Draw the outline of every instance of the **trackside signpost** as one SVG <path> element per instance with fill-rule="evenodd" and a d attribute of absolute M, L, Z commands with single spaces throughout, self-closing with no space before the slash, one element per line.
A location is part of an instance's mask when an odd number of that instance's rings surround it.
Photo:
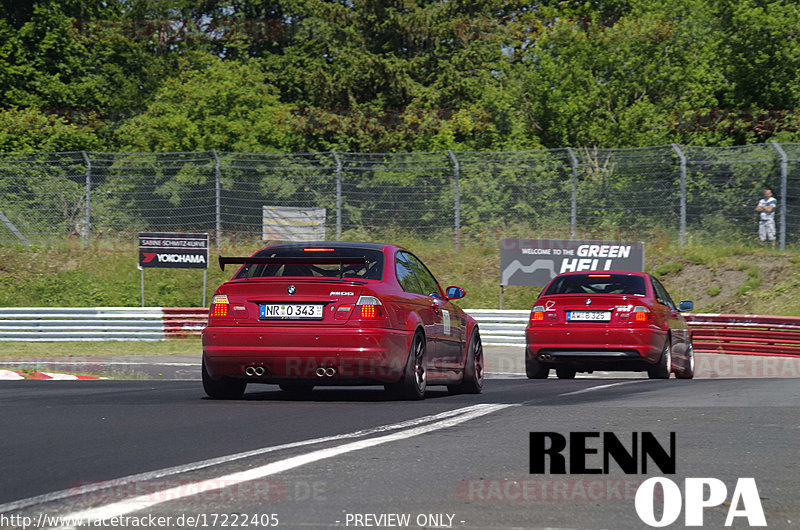
<path fill-rule="evenodd" d="M 506 285 L 529 286 L 544 286 L 559 273 L 567 272 L 614 270 L 644 271 L 645 259 L 645 247 L 643 242 L 594 241 L 536 239 L 500 239 L 500 308 L 503 308 L 503 289 Z"/>
<path fill-rule="evenodd" d="M 203 283 L 202 306 L 206 305 L 205 295 L 207 278 L 209 239 L 209 233 L 139 232 L 138 267 L 141 272 L 141 291 L 142 307 L 144 307 L 144 268 L 182 268 L 203 269 Z"/>

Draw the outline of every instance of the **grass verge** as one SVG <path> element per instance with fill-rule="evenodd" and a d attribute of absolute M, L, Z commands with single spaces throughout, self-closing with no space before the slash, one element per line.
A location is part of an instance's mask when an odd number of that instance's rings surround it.
<path fill-rule="evenodd" d="M 105 356 L 154 355 L 193 354 L 201 355 L 202 347 L 199 338 L 193 339 L 161 341 L 108 341 L 86 342 L 38 342 L 0 341 L 0 359 L 18 359 L 62 357 L 100 357 Z"/>

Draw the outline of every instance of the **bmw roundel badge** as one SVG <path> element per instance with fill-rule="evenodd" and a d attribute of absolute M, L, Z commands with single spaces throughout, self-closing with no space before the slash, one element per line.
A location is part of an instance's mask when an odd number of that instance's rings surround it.
<path fill-rule="evenodd" d="M 287 289 L 288 294 L 292 295 L 295 294 L 296 290 L 296 288 L 294 285 L 290 285 Z"/>
<path fill-rule="evenodd" d="M 585 302 L 586 306 L 591 305 L 592 302 L 591 299 L 586 299 Z"/>

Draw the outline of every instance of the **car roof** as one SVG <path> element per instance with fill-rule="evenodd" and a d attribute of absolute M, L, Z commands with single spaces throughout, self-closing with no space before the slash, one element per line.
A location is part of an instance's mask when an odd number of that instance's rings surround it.
<path fill-rule="evenodd" d="M 593 270 L 591 271 L 576 271 L 560 273 L 555 277 L 564 276 L 580 275 L 599 274 L 619 274 L 634 275 L 648 277 L 651 275 L 649 273 L 640 271 L 618 270 Z"/>
<path fill-rule="evenodd" d="M 307 242 L 300 242 L 280 243 L 264 247 L 259 252 L 266 249 L 282 249 L 303 248 L 318 247 L 322 246 L 335 249 L 346 248 L 368 249 L 375 250 L 382 250 L 387 247 L 391 247 L 402 248 L 397 246 L 382 243 L 362 242 L 338 241 L 311 241 Z"/>

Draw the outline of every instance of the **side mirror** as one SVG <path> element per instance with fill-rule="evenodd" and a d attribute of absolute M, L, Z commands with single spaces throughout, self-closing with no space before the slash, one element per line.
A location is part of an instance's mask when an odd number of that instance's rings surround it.
<path fill-rule="evenodd" d="M 446 298 L 449 300 L 453 300 L 460 299 L 466 296 L 465 290 L 459 287 L 455 286 L 450 286 L 446 288 Z"/>
<path fill-rule="evenodd" d="M 679 311 L 684 312 L 688 312 L 693 310 L 693 301 L 680 301 L 679 304 Z"/>

